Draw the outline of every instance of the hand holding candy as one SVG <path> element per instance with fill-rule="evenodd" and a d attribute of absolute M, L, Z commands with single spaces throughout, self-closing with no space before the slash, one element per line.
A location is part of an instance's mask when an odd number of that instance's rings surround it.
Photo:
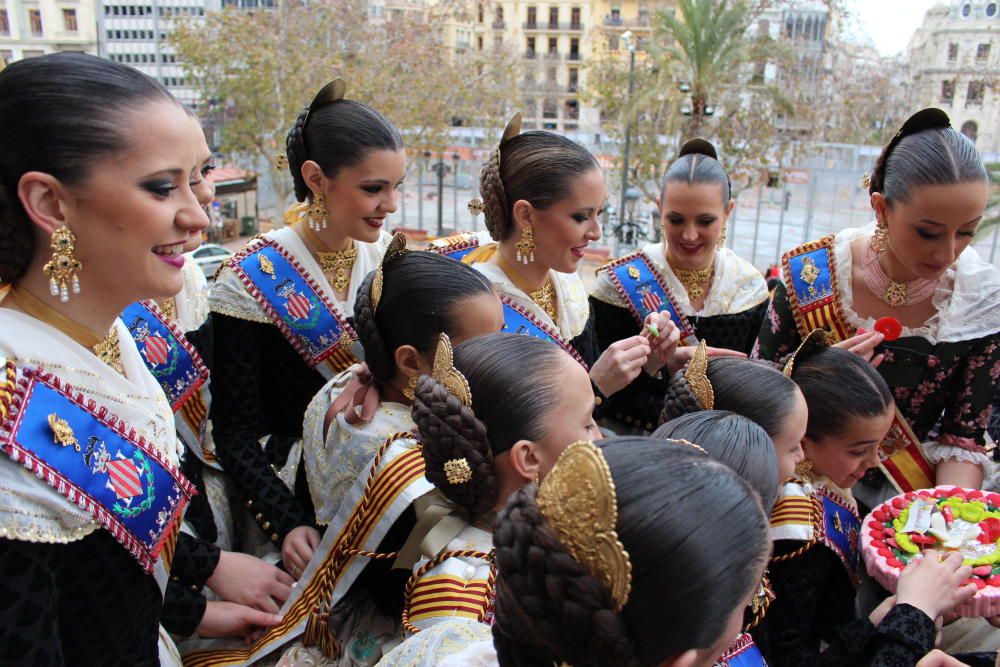
<path fill-rule="evenodd" d="M 874 324 L 874 330 L 884 335 L 884 341 L 894 341 L 898 339 L 902 332 L 902 325 L 895 317 L 882 317 Z"/>

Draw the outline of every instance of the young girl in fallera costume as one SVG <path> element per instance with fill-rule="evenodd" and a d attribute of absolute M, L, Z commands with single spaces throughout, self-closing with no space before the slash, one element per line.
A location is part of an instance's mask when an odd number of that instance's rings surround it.
<path fill-rule="evenodd" d="M 814 664 L 889 666 L 914 664 L 934 647 L 935 619 L 975 594 L 975 587 L 960 586 L 972 571 L 953 555 L 941 563 L 932 553 L 902 575 L 896 597 L 888 599 L 867 618 L 855 619 L 855 587 L 858 580 L 860 517 L 850 490 L 868 470 L 878 466 L 878 447 L 888 430 L 895 411 L 889 387 L 868 362 L 849 351 L 823 346 L 824 331 L 816 330 L 783 363 L 784 372 L 798 383 L 809 406 L 809 423 L 803 442 L 806 461 L 782 488 L 771 518 L 774 552 L 768 568 L 775 597 L 762 623 L 750 632 L 771 666 Z M 821 640 L 830 645 L 821 652 Z"/>
<path fill-rule="evenodd" d="M 305 528 L 290 537 L 292 529 L 313 524 L 313 514 L 297 449 L 305 407 L 324 382 L 357 361 L 356 335 L 349 321 L 358 285 L 378 264 L 390 237 L 381 229 L 386 215 L 396 209 L 396 188 L 404 175 L 404 151 L 399 133 L 380 113 L 358 102 L 344 98 L 344 82 L 338 79 L 324 86 L 299 117 L 287 137 L 287 164 L 294 180 L 296 199 L 309 202 L 297 208 L 298 223 L 258 236 L 221 268 L 210 296 L 214 344 L 212 423 L 217 455 L 234 482 L 239 497 L 258 527 L 250 532 L 263 539 L 262 552 L 310 547 Z"/>
<path fill-rule="evenodd" d="M 881 466 L 895 486 L 905 491 L 946 483 L 979 488 L 985 463 L 984 438 L 995 383 L 1000 371 L 1000 274 L 969 248 L 987 201 L 988 175 L 973 142 L 951 127 L 947 115 L 937 109 L 927 109 L 912 116 L 882 151 L 868 185 L 877 223 L 872 227 L 849 229 L 792 250 L 783 257 L 785 290 L 778 290 L 767 318 L 760 329 L 759 356 L 774 360 L 791 351 L 812 328 L 822 325 L 834 341 L 849 338 L 860 328 L 871 330 L 876 319 L 889 315 L 903 325 L 899 339 L 882 343 L 879 371 L 892 388 L 897 411 L 889 436 L 881 446 Z M 869 478 L 862 487 L 865 503 L 874 506 L 895 493 L 887 480 Z M 877 343 L 883 341 L 881 334 L 869 333 Z"/>
<path fill-rule="evenodd" d="M 2 633 L 3 660 L 39 664 L 87 663 L 170 664 L 178 659 L 168 638 L 156 629 L 169 576 L 197 587 L 204 585 L 174 559 L 180 519 L 193 489 L 177 469 L 178 449 L 171 407 L 118 315 L 132 302 L 180 290 L 181 272 L 174 256 L 186 237 L 208 224 L 191 186 L 199 170 L 197 142 L 188 115 L 161 85 L 130 68 L 82 54 L 55 54 L 17 63 L 0 73 L 0 118 L 8 131 L 0 139 L 0 243 L 4 253 L 0 278 L 12 285 L 1 306 L 3 371 L 0 405 L 0 437 L 3 441 L 0 570 L 7 596 Z M 213 625 L 215 632 L 229 633 L 234 626 L 267 625 L 276 620 L 269 614 L 222 604 L 229 628 Z M 203 630 L 220 619 L 205 616 Z"/>
<path fill-rule="evenodd" d="M 555 342 L 587 365 L 599 398 L 609 396 L 632 383 L 643 370 L 654 375 L 674 356 L 678 338 L 675 328 L 665 313 L 652 313 L 616 340 L 598 345 L 595 318 L 577 270 L 588 244 L 601 238 L 598 217 L 605 199 L 604 176 L 596 159 L 582 147 L 560 135 L 539 131 L 520 133 L 520 114 L 515 114 L 480 172 L 480 189 L 483 199 L 470 202 L 470 210 L 484 213 L 492 243 L 482 243 L 478 235 L 464 235 L 431 248 L 473 265 L 489 279 L 505 301 L 505 320 L 508 332 L 530 334 Z"/>
<path fill-rule="evenodd" d="M 591 299 L 597 325 L 597 339 L 602 348 L 632 329 L 651 312 L 662 311 L 670 314 L 685 345 L 701 340 L 716 348 L 743 353 L 750 352 L 768 304 L 768 290 L 760 271 L 724 246 L 726 224 L 733 210 L 729 179 L 717 157 L 716 149 L 706 140 L 694 139 L 684 144 L 676 161 L 671 164 L 663 178 L 658 203 L 665 240 L 650 245 L 601 267 Z M 661 409 L 664 383 L 646 373 L 610 399 L 610 407 L 605 414 L 620 428 L 651 432 Z"/>

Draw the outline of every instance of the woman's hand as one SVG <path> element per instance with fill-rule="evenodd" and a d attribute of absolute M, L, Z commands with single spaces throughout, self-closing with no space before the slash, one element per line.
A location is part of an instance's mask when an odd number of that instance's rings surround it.
<path fill-rule="evenodd" d="M 278 612 L 280 606 L 289 597 L 294 580 L 286 572 L 258 558 L 242 553 L 222 551 L 216 568 L 206 584 L 212 591 L 225 600 L 273 614 Z"/>
<path fill-rule="evenodd" d="M 677 346 L 671 358 L 666 364 L 671 374 L 683 369 L 686 364 L 691 360 L 698 346 L 697 345 Z M 707 353 L 709 358 L 720 357 L 732 357 L 747 358 L 745 353 L 724 348 L 707 347 Z"/>
<path fill-rule="evenodd" d="M 239 637 L 245 639 L 249 643 L 256 639 L 262 629 L 282 623 L 283 617 L 265 612 L 241 604 L 224 601 L 208 601 L 204 614 L 196 632 L 199 636 L 207 638 Z"/>
<path fill-rule="evenodd" d="M 668 313 L 661 311 L 648 314 L 644 324 L 644 330 L 639 334 L 646 337 L 650 344 L 651 348 L 649 356 L 643 369 L 649 376 L 656 376 L 673 356 L 680 339 L 680 331 L 672 321 Z"/>
<path fill-rule="evenodd" d="M 590 372 L 591 380 L 605 396 L 609 396 L 629 385 L 638 375 L 649 358 L 651 347 L 647 338 L 639 334 L 616 342 L 610 345 L 594 364 Z"/>
<path fill-rule="evenodd" d="M 883 354 L 875 355 L 874 349 L 884 341 L 885 337 L 882 333 L 872 330 L 854 336 L 841 341 L 832 346 L 847 350 L 856 354 L 862 357 L 871 363 L 873 367 L 878 367 L 884 358 Z"/>
<path fill-rule="evenodd" d="M 962 585 L 972 574 L 972 567 L 963 565 L 963 555 L 954 551 L 941 561 L 937 552 L 932 549 L 927 549 L 920 560 L 909 564 L 900 575 L 896 595 L 898 603 L 906 603 L 924 612 L 930 619 L 936 619 L 973 597 L 978 589 L 972 584 Z"/>
<path fill-rule="evenodd" d="M 320 532 L 310 526 L 299 526 L 288 533 L 283 542 L 282 549 L 282 562 L 290 574 L 297 580 L 301 577 L 302 573 L 312 557 L 321 540 Z"/>
<path fill-rule="evenodd" d="M 935 648 L 917 663 L 915 667 L 969 667 L 968 665 L 949 655 Z"/>

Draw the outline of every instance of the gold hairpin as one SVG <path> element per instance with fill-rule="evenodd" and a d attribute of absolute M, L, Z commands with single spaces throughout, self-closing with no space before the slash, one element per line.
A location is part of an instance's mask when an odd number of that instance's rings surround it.
<path fill-rule="evenodd" d="M 620 611 L 628 601 L 631 588 L 631 561 L 616 532 L 617 516 L 617 500 L 613 478 L 602 452 L 591 442 L 581 441 L 570 445 L 560 456 L 552 469 L 541 483 L 536 498 L 538 509 L 569 554 L 610 591 L 616 611 Z"/>
<path fill-rule="evenodd" d="M 274 167 L 277 171 L 284 171 L 288 169 L 288 160 L 286 154 L 282 153 L 278 153 L 273 157 L 273 161 Z"/>
<path fill-rule="evenodd" d="M 865 189 L 869 189 L 871 185 L 871 177 L 869 173 L 865 172 L 863 176 L 861 181 L 862 185 Z"/>
<path fill-rule="evenodd" d="M 795 363 L 800 354 L 804 352 L 826 344 L 826 330 L 818 328 L 811 331 L 787 360 L 781 372 L 790 379 L 793 375 Z"/>
<path fill-rule="evenodd" d="M 439 337 L 439 341 L 436 349 L 432 373 L 432 377 L 441 384 L 457 399 L 466 407 L 470 407 L 472 403 L 471 389 L 464 375 L 454 367 L 453 352 L 449 337 L 442 332 Z"/>
<path fill-rule="evenodd" d="M 692 442 L 682 438 L 671 437 L 666 439 L 667 442 L 672 443 L 680 444 L 697 450 L 707 455 L 709 454 L 704 448 Z"/>
<path fill-rule="evenodd" d="M 406 247 L 406 237 L 402 232 L 397 232 L 392 238 L 373 277 L 370 293 L 373 314 L 377 307 L 382 294 L 384 277 L 383 276 L 383 268 L 387 265 L 407 254 L 409 251 Z"/>
<path fill-rule="evenodd" d="M 708 363 L 707 344 L 703 339 L 699 344 L 692 358 L 684 372 L 684 377 L 691 391 L 697 399 L 703 409 L 708 410 L 714 409 L 714 390 L 707 375 Z"/>
<path fill-rule="evenodd" d="M 482 200 L 478 198 L 474 198 L 468 202 L 468 209 L 471 215 L 476 216 L 485 213 L 486 208 L 485 204 Z"/>
<path fill-rule="evenodd" d="M 472 479 L 472 470 L 466 458 L 462 458 L 452 459 L 445 462 L 443 466 L 447 481 L 450 485 L 456 485 L 466 483 Z"/>

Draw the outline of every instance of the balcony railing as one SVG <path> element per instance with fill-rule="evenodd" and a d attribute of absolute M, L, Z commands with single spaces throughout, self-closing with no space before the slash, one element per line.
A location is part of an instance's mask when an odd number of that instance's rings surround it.
<path fill-rule="evenodd" d="M 522 23 L 522 28 L 527 31 L 583 31 L 583 26 L 581 22 L 552 22 L 526 21 Z"/>
<path fill-rule="evenodd" d="M 637 28 L 648 27 L 650 24 L 650 17 L 646 16 L 630 19 L 624 19 L 619 17 L 607 16 L 603 20 L 603 25 L 606 27 Z"/>

